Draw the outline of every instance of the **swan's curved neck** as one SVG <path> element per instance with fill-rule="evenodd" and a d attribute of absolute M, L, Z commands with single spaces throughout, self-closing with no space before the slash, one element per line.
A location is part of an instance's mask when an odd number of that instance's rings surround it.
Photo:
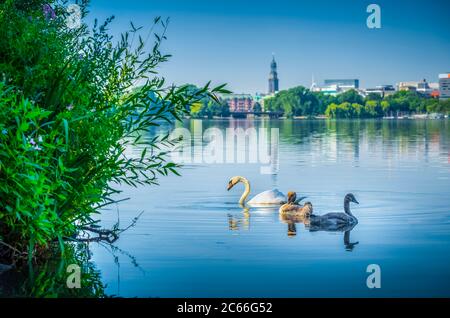
<path fill-rule="evenodd" d="M 350 201 L 345 200 L 344 203 L 344 209 L 345 213 L 353 217 L 355 216 L 351 213 L 350 208 Z"/>
<path fill-rule="evenodd" d="M 239 181 L 243 183 L 244 183 L 245 187 L 244 193 L 242 195 L 239 201 L 239 204 L 244 205 L 247 198 L 250 193 L 250 185 L 249 181 L 245 178 L 244 177 L 240 177 Z"/>

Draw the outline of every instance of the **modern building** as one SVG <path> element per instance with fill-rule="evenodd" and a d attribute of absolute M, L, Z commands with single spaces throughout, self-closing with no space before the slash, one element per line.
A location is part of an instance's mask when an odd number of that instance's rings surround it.
<path fill-rule="evenodd" d="M 335 85 L 339 86 L 341 90 L 358 89 L 359 87 L 359 79 L 325 79 L 324 81 L 324 85 L 326 86 L 330 86 Z"/>
<path fill-rule="evenodd" d="M 417 92 L 428 97 L 431 96 L 434 91 L 438 89 L 438 83 L 428 83 L 425 78 L 423 81 L 416 82 L 418 81 L 401 82 L 397 83 L 397 89 L 400 91 L 412 91 Z"/>
<path fill-rule="evenodd" d="M 423 79 L 423 81 L 418 83 L 416 91 L 425 95 L 427 95 L 431 94 L 432 90 L 426 80 L 427 79 Z"/>
<path fill-rule="evenodd" d="M 313 92 L 321 92 L 328 95 L 336 95 L 347 91 L 353 89 L 359 91 L 359 79 L 324 79 L 324 85 L 320 86 L 316 84 L 313 76 L 312 83 L 310 89 Z"/>
<path fill-rule="evenodd" d="M 449 99 L 450 97 L 450 73 L 442 73 L 444 74 L 439 74 L 439 94 L 440 94 L 439 98 L 442 99 Z"/>
<path fill-rule="evenodd" d="M 418 82 L 414 81 L 410 81 L 408 82 L 400 82 L 396 84 L 398 92 L 399 91 L 415 91 L 417 90 Z"/>
<path fill-rule="evenodd" d="M 279 81 L 277 71 L 277 64 L 275 60 L 274 55 L 270 66 L 270 71 L 268 83 L 268 93 L 270 94 L 274 94 L 279 91 Z"/>
<path fill-rule="evenodd" d="M 320 87 L 319 91 L 327 95 L 332 95 L 334 96 L 342 92 L 340 88 L 341 87 L 336 84 L 332 84 L 334 85 L 329 85 Z"/>
<path fill-rule="evenodd" d="M 393 85 L 380 85 L 373 88 L 369 88 L 365 89 L 365 93 L 364 95 L 366 96 L 370 94 L 378 94 L 382 97 L 383 97 L 394 94 L 396 91 Z"/>
<path fill-rule="evenodd" d="M 434 90 L 439 90 L 439 82 L 434 82 L 436 83 L 431 82 L 430 84 L 429 82 L 429 87 Z"/>

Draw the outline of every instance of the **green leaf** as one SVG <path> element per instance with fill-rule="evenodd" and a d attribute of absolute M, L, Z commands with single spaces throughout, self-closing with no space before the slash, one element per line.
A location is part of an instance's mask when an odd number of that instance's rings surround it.
<path fill-rule="evenodd" d="M 64 130 L 65 134 L 65 140 L 67 147 L 69 144 L 69 125 L 67 120 L 65 119 L 63 119 Z"/>
<path fill-rule="evenodd" d="M 61 256 L 65 256 L 64 255 L 65 248 L 63 239 L 61 234 L 58 233 L 57 236 L 59 244 L 60 252 L 61 252 Z"/>

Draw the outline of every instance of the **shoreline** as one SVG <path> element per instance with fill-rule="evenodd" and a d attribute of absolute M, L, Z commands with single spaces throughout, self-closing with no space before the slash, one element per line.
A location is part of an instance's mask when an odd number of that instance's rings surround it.
<path fill-rule="evenodd" d="M 389 117 L 367 118 L 330 118 L 323 116 L 315 116 L 311 117 L 301 116 L 295 116 L 291 118 L 284 117 L 272 118 L 268 116 L 262 116 L 236 117 L 230 116 L 226 117 L 214 116 L 212 118 L 206 117 L 195 117 L 187 116 L 182 119 L 198 119 L 221 120 L 252 120 L 256 119 L 277 120 L 391 120 L 389 121 L 396 120 L 448 120 L 450 119 L 449 115 L 438 114 L 440 116 L 422 115 L 403 116 L 395 117 Z"/>

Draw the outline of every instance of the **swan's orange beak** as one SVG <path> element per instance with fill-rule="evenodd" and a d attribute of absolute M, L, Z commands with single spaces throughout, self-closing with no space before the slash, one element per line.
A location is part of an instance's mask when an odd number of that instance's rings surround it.
<path fill-rule="evenodd" d="M 231 181 L 228 183 L 227 190 L 228 192 L 234 185 Z"/>

